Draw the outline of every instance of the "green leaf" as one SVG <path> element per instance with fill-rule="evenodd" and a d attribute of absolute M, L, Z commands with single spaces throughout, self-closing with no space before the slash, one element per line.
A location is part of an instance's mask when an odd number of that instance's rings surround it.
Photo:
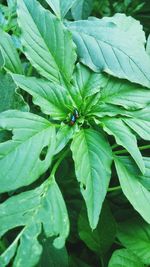
<path fill-rule="evenodd" d="M 150 228 L 149 224 L 145 223 L 144 221 L 139 218 L 133 218 L 119 224 L 118 229 L 118 233 L 117 235 L 119 239 L 125 247 L 137 256 L 144 264 L 149 265 L 150 263 Z M 145 202 L 144 204 L 143 208 L 145 206 Z"/>
<path fill-rule="evenodd" d="M 114 251 L 114 252 L 109 262 L 109 263 L 108 267 L 128 267 L 126 266 L 135 267 L 144 267 L 144 265 L 137 256 L 133 254 L 133 253 L 126 249 L 121 249 Z"/>
<path fill-rule="evenodd" d="M 93 4 L 93 0 L 76 0 L 74 4 L 71 9 L 71 12 L 74 19 L 75 20 L 87 19 L 91 13 L 92 12 Z"/>
<path fill-rule="evenodd" d="M 114 76 L 127 79 L 145 86 L 150 88 L 150 59 L 146 52 L 143 44 L 139 45 L 139 43 L 136 38 L 132 37 L 130 32 L 120 29 L 115 23 L 111 22 L 107 22 L 104 20 L 96 19 L 86 21 L 84 20 L 73 22 L 68 23 L 68 27 L 71 31 L 73 35 L 73 38 L 77 46 L 78 53 L 80 61 L 91 68 L 93 70 L 97 72 L 102 71 L 109 73 Z"/>
<path fill-rule="evenodd" d="M 88 223 L 85 209 L 82 209 L 79 219 L 78 226 L 79 235 L 80 237 L 91 250 L 95 252 L 99 255 L 102 255 L 106 253 L 109 249 L 113 243 L 115 238 L 116 232 L 116 224 L 111 212 L 109 206 L 106 201 L 104 202 L 97 227 L 94 231 L 92 231 Z"/>
<path fill-rule="evenodd" d="M 66 248 L 64 247 L 60 249 L 56 249 L 53 245 L 52 242 L 52 238 L 48 238 L 50 239 L 43 239 L 43 252 L 42 254 L 40 264 L 39 262 L 38 267 L 42 267 L 46 266 L 53 267 L 69 267 L 68 264 L 68 256 Z"/>
<path fill-rule="evenodd" d="M 101 91 L 101 96 L 100 101 L 111 104 L 122 106 L 126 109 L 133 110 L 144 108 L 146 105 L 150 103 L 150 91 L 143 87 L 136 84 L 133 84 L 125 80 L 120 80 L 120 79 L 109 76 L 103 75 L 104 77 L 102 78 L 106 81 L 103 84 Z"/>
<path fill-rule="evenodd" d="M 0 114 L 0 129 L 11 131 L 13 135 L 12 139 L 0 144 L 0 167 L 1 171 L 0 176 L 0 181 L 1 185 L 0 192 L 4 192 L 13 190 L 22 186 L 30 184 L 37 179 L 40 175 L 44 173 L 50 165 L 55 148 L 55 127 L 50 124 L 50 122 L 41 117 L 38 116 L 31 113 L 20 112 L 18 111 L 10 110 Z M 47 152 L 44 159 L 41 159 L 41 154 L 44 148 L 47 148 Z"/>
<path fill-rule="evenodd" d="M 67 83 L 70 82 L 76 58 L 75 47 L 73 43 L 71 33 L 65 28 L 60 20 L 56 18 L 53 14 L 46 10 L 35 0 L 27 1 L 29 0 L 18 0 L 18 22 L 21 28 L 22 32 L 22 43 L 24 47 L 24 52 L 27 57 L 30 61 L 33 66 L 38 70 L 41 75 L 50 80 L 59 84 Z M 43 23 L 40 22 L 43 21 Z"/>
<path fill-rule="evenodd" d="M 29 107 L 28 107 L 27 103 L 25 103 L 22 96 L 16 92 L 16 86 L 12 79 L 9 75 L 0 73 L 0 112 L 11 109 L 18 109 L 24 111 L 29 111 Z"/>
<path fill-rule="evenodd" d="M 101 122 L 105 131 L 110 135 L 113 135 L 115 138 L 117 144 L 123 146 L 131 155 L 137 164 L 142 173 L 144 173 L 145 169 L 145 168 L 142 156 L 139 150 L 137 145 L 137 141 L 135 136 L 131 131 L 129 127 L 119 118 L 105 118 L 101 120 Z"/>
<path fill-rule="evenodd" d="M 143 30 L 143 26 L 139 23 L 141 22 L 137 20 L 130 16 L 126 16 L 126 15 L 121 13 L 117 13 L 112 17 L 105 17 L 104 16 L 103 21 L 107 22 L 111 22 L 115 23 L 120 30 L 122 30 L 129 35 L 130 35 L 130 38 L 134 39 L 139 46 L 144 45 L 145 45 L 146 39 L 145 34 Z"/>
<path fill-rule="evenodd" d="M 133 206 L 136 211 L 139 212 L 142 217 L 149 223 L 150 223 L 150 192 L 142 185 L 140 177 L 141 175 L 139 171 L 134 163 L 131 158 L 127 157 L 115 157 L 115 163 L 119 179 L 123 192 L 127 198 Z M 144 176 L 142 177 L 145 178 L 149 174 L 150 164 L 149 160 L 145 165 L 146 165 L 146 171 Z M 143 158 L 144 162 L 148 160 L 144 158 Z"/>
<path fill-rule="evenodd" d="M 150 141 L 150 105 L 149 105 L 144 108 L 138 111 L 134 111 L 129 113 L 129 115 L 133 118 L 125 118 L 123 119 L 125 123 L 139 135 L 142 139 Z"/>
<path fill-rule="evenodd" d="M 46 1 L 50 6 L 56 15 L 60 18 L 64 18 L 65 16 L 69 10 L 73 5 L 76 1 L 77 0 L 62 0 L 64 1 L 60 0 L 46 0 Z"/>
<path fill-rule="evenodd" d="M 73 136 L 77 130 L 79 128 L 77 127 L 71 127 L 67 125 L 62 125 L 64 126 L 61 126 L 56 135 L 56 143 L 55 154 L 59 153 L 67 144 L 73 137 Z"/>
<path fill-rule="evenodd" d="M 1 35 L 0 42 L 0 51 L 1 51 L 4 62 L 4 66 L 7 71 L 15 73 L 22 74 L 23 72 L 22 66 L 17 52 L 15 48 L 12 40 L 9 34 L 5 32 L 1 29 L 0 30 L 0 37 Z"/>
<path fill-rule="evenodd" d="M 149 56 L 150 56 L 150 34 L 147 39 L 146 47 L 146 51 Z"/>
<path fill-rule="evenodd" d="M 96 105 L 91 108 L 91 110 L 89 110 L 88 115 L 88 116 L 92 116 L 100 118 L 106 117 L 104 116 L 115 117 L 116 115 L 120 115 L 130 117 L 130 115 L 126 110 L 121 107 L 110 104 L 107 104 L 99 101 Z"/>
<path fill-rule="evenodd" d="M 89 221 L 92 229 L 96 228 L 98 222 L 102 204 L 106 195 L 107 190 L 110 179 L 111 173 L 112 153 L 109 144 L 105 138 L 102 134 L 91 129 L 83 129 L 77 134 L 75 136 L 71 145 L 71 149 L 73 154 L 73 158 L 75 163 L 75 170 L 77 178 L 80 184 L 81 192 L 84 198 L 86 203 Z"/>
<path fill-rule="evenodd" d="M 41 109 L 43 113 L 50 115 L 52 119 L 61 120 L 66 119 L 70 110 L 67 108 L 73 105 L 72 104 L 71 98 L 66 88 L 59 85 L 46 80 L 33 77 L 28 77 L 20 75 L 12 75 L 13 78 L 16 84 L 21 88 L 33 96 L 33 100 L 34 104 L 40 106 Z"/>
<path fill-rule="evenodd" d="M 61 248 L 64 246 L 65 240 L 68 235 L 69 229 L 69 221 L 65 204 L 61 193 L 53 177 L 51 177 L 39 187 L 33 190 L 22 193 L 12 197 L 0 205 L 0 213 L 4 215 L 0 217 L 0 236 L 2 236 L 9 230 L 19 226 L 24 227 L 17 237 L 20 242 L 14 262 L 14 266 L 18 267 L 21 266 L 23 267 L 27 265 L 28 267 L 33 266 L 37 263 L 41 254 L 42 250 L 41 246 L 37 238 L 41 232 L 43 226 L 44 233 L 46 237 L 50 237 L 55 236 L 55 239 L 53 243 L 56 248 Z M 7 250 L 0 257 L 0 262 L 2 266 L 6 266 L 7 262 L 6 254 Z M 19 203 L 17 210 L 16 209 L 16 203 Z M 13 246 L 14 242 L 10 245 Z"/>
<path fill-rule="evenodd" d="M 103 78 L 102 74 L 98 74 L 90 71 L 90 69 L 79 63 L 76 66 L 75 71 L 73 77 L 73 85 L 71 89 L 69 90 L 72 97 L 76 105 L 80 110 L 80 108 L 84 109 L 83 106 L 86 102 L 87 97 L 92 96 L 97 93 L 100 92 L 100 89 L 105 81 Z"/>

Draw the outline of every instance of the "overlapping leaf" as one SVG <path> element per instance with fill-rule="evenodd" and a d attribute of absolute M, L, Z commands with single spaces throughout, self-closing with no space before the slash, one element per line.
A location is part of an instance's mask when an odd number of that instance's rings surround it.
<path fill-rule="evenodd" d="M 0 51 L 1 51 L 4 62 L 4 66 L 6 70 L 11 72 L 16 73 L 22 74 L 23 72 L 23 71 L 20 59 L 17 52 L 15 48 L 12 40 L 9 34 L 5 33 L 1 28 L 0 31 L 0 37 L 1 35 L 0 42 Z"/>
<path fill-rule="evenodd" d="M 127 220 L 124 222 L 120 223 L 118 229 L 118 233 L 117 235 L 119 239 L 126 248 L 140 258 L 142 262 L 146 265 L 149 265 L 150 263 L 150 228 L 149 224 L 145 223 L 144 221 L 139 218 L 132 218 L 128 220 Z"/>
<path fill-rule="evenodd" d="M 0 112 L 10 109 L 17 109 L 25 111 L 28 111 L 29 109 L 28 105 L 25 103 L 21 95 L 19 95 L 16 91 L 16 86 L 15 84 L 9 75 L 0 73 Z"/>
<path fill-rule="evenodd" d="M 144 267 L 144 265 L 137 256 L 130 251 L 126 249 L 121 249 L 114 251 L 114 252 L 110 260 L 108 267 L 128 267 L 126 266 L 135 267 Z"/>
<path fill-rule="evenodd" d="M 78 54 L 81 62 L 88 66 L 95 71 L 104 71 L 113 75 L 120 78 L 124 78 L 137 83 L 150 87 L 150 75 L 149 71 L 150 67 L 150 59 L 145 50 L 144 44 L 141 42 L 139 45 L 139 39 L 137 40 L 134 35 L 132 36 L 130 30 L 129 33 L 113 22 L 97 19 L 85 21 L 83 20 L 75 22 L 68 23 L 68 27 L 71 31 L 73 33 L 73 37 L 78 49 Z M 141 27 L 139 30 L 141 35 Z"/>
<path fill-rule="evenodd" d="M 73 158 L 75 163 L 75 170 L 77 178 L 80 183 L 81 192 L 85 200 L 87 208 L 88 216 L 91 228 L 95 228 L 98 222 L 100 212 L 107 190 L 110 179 L 111 171 L 110 167 L 112 160 L 112 156 L 111 149 L 107 141 L 103 135 L 96 131 L 91 129 L 83 129 L 77 134 L 76 134 L 71 145 L 71 149 L 73 154 Z"/>
<path fill-rule="evenodd" d="M 11 131 L 13 135 L 12 139 L 0 144 L 0 185 L 1 183 L 0 192 L 12 191 L 12 190 L 29 184 L 36 180 L 41 174 L 45 172 L 50 165 L 55 149 L 55 127 L 50 124 L 47 120 L 34 114 L 10 110 L 0 114 L 0 129 Z M 44 159 L 41 159 L 40 156 L 44 148 L 47 148 L 47 152 Z"/>
<path fill-rule="evenodd" d="M 76 0 L 73 6 L 72 7 L 71 12 L 74 19 L 74 20 L 87 19 L 89 16 L 92 10 L 93 6 L 93 0 Z"/>
<path fill-rule="evenodd" d="M 31 62 L 34 67 L 38 70 L 41 75 L 50 80 L 59 84 L 67 83 L 70 82 L 76 58 L 75 47 L 72 40 L 72 37 L 68 30 L 63 26 L 62 22 L 53 15 L 53 14 L 46 10 L 35 0 L 30 1 L 26 0 L 18 0 L 18 21 L 20 26 L 22 30 L 22 43 L 24 47 L 24 51 L 27 57 Z"/>
<path fill-rule="evenodd" d="M 35 266 L 38 262 L 42 251 L 42 248 L 38 240 L 38 237 L 41 232 L 43 226 L 44 234 L 48 237 L 55 236 L 54 244 L 56 248 L 61 248 L 64 246 L 65 240 L 68 235 L 69 227 L 69 221 L 65 204 L 63 198 L 59 189 L 54 179 L 54 177 L 50 177 L 48 181 L 47 181 L 39 187 L 33 190 L 25 192 L 11 198 L 0 205 L 0 236 L 3 236 L 7 231 L 11 229 L 19 226 L 23 226 L 22 230 L 16 238 L 11 245 L 0 257 L 0 266 L 7 266 L 11 257 L 13 257 L 16 251 L 18 242 L 20 239 L 20 244 L 18 247 L 17 253 L 14 261 L 13 266 L 19 267 L 20 266 L 24 267 L 27 263 L 29 267 Z M 16 203 L 19 203 L 17 210 L 16 209 Z"/>
<path fill-rule="evenodd" d="M 144 173 L 145 169 L 145 168 L 141 153 L 140 152 L 137 145 L 137 141 L 135 136 L 126 125 L 120 118 L 105 118 L 101 120 L 104 130 L 109 134 L 114 136 L 117 144 L 121 145 L 122 146 L 129 152 L 137 164 L 142 173 Z"/>
<path fill-rule="evenodd" d="M 62 0 L 64 1 L 60 0 L 46 0 L 47 2 L 50 6 L 56 15 L 60 18 L 64 18 L 65 16 L 69 10 L 77 0 Z"/>
<path fill-rule="evenodd" d="M 142 177 L 137 168 L 131 158 L 127 157 L 115 157 L 115 163 L 120 183 L 123 191 L 126 196 L 130 202 L 133 206 L 135 210 L 137 210 L 144 219 L 149 223 L 150 223 L 150 193 L 143 185 L 141 180 L 145 181 L 148 178 L 150 170 L 150 162 L 147 158 L 143 158 L 145 165 L 146 172 L 145 173 Z"/>
<path fill-rule="evenodd" d="M 69 108 L 72 107 L 72 103 L 71 98 L 66 88 L 59 85 L 43 79 L 39 79 L 34 77 L 27 77 L 20 75 L 12 75 L 13 78 L 16 84 L 21 88 L 33 96 L 33 100 L 34 104 L 39 105 L 43 113 L 47 114 L 51 116 L 51 118 L 58 120 L 65 119 L 70 111 Z"/>

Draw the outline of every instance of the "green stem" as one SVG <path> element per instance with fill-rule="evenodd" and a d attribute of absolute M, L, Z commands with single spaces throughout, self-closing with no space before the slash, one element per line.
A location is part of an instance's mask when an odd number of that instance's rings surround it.
<path fill-rule="evenodd" d="M 118 190 L 122 189 L 121 188 L 121 186 L 115 186 L 117 187 L 113 187 L 107 188 L 109 189 L 106 191 L 111 192 Z"/>
<path fill-rule="evenodd" d="M 129 152 L 125 149 L 122 150 L 117 151 L 113 151 L 115 152 L 113 153 L 117 155 L 118 154 L 124 154 Z M 143 151 L 142 150 L 150 149 L 150 145 L 144 145 L 146 146 L 141 146 L 140 145 L 139 150 Z"/>
<path fill-rule="evenodd" d="M 51 172 L 50 177 L 55 176 L 55 174 L 58 168 L 62 161 L 67 155 L 69 151 L 69 149 L 68 149 L 65 151 L 64 152 L 57 161 L 53 167 L 52 171 Z"/>
<path fill-rule="evenodd" d="M 112 149 L 114 149 L 120 146 L 118 144 L 114 144 L 113 146 L 112 144 Z"/>

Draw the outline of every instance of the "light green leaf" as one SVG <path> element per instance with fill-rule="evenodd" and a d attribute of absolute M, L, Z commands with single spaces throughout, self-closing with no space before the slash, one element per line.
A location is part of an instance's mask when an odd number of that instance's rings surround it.
<path fill-rule="evenodd" d="M 129 112 L 129 115 L 133 118 L 125 118 L 123 119 L 125 123 L 139 135 L 142 139 L 150 141 L 150 105 L 149 105 L 144 108 L 138 111 Z"/>
<path fill-rule="evenodd" d="M 15 260 L 13 266 L 17 267 L 22 266 L 27 266 L 24 264 L 28 264 L 28 267 L 33 266 L 37 263 L 41 254 L 42 250 L 38 240 L 37 239 L 43 227 L 44 233 L 47 237 L 55 236 L 55 239 L 53 243 L 56 248 L 61 248 L 64 246 L 65 240 L 68 235 L 69 229 L 69 221 L 65 204 L 61 193 L 53 177 L 51 177 L 39 187 L 33 190 L 22 193 L 12 197 L 0 205 L 0 214 L 2 215 L 0 218 L 0 236 L 2 236 L 9 230 L 19 226 L 23 226 L 23 230 L 19 234 L 17 238 L 20 240 L 20 244 L 18 248 Z M 0 263 L 4 265 L 1 266 L 6 266 L 7 262 L 8 264 L 5 251 L 0 257 Z M 20 203 L 19 204 L 16 211 L 16 203 Z"/>
<path fill-rule="evenodd" d="M 65 125 L 61 126 L 56 135 L 56 143 L 55 154 L 59 153 L 67 144 L 73 137 L 73 136 L 77 130 L 79 128 L 77 127 L 71 127 L 68 125 Z"/>
<path fill-rule="evenodd" d="M 15 48 L 12 40 L 8 33 L 4 32 L 1 28 L 0 31 L 0 37 L 1 35 L 0 42 L 0 51 L 1 51 L 4 62 L 4 66 L 7 71 L 15 73 L 22 74 L 23 72 L 22 66 L 16 49 Z"/>
<path fill-rule="evenodd" d="M 128 267 L 126 266 L 135 267 L 144 267 L 144 265 L 137 256 L 133 254 L 133 253 L 126 249 L 118 249 L 120 250 L 115 250 L 109 262 L 109 263 L 108 267 Z"/>
<path fill-rule="evenodd" d="M 86 203 L 89 221 L 92 229 L 96 228 L 98 222 L 102 204 L 106 195 L 107 190 L 110 179 L 111 173 L 112 153 L 109 144 L 105 138 L 102 134 L 91 129 L 83 129 L 77 134 L 75 136 L 71 145 L 71 149 L 73 154 L 73 158 L 75 163 L 75 170 L 77 178 L 80 184 L 81 192 L 84 198 Z"/>
<path fill-rule="evenodd" d="M 50 124 L 50 122 L 39 116 L 29 113 L 22 112 L 10 110 L 0 114 L 0 129 L 11 131 L 13 135 L 12 139 L 0 144 L 0 182 L 1 186 L 0 188 L 0 192 L 4 192 L 13 190 L 22 186 L 30 184 L 34 181 L 39 178 L 39 176 L 45 172 L 50 165 L 55 148 L 55 127 Z M 41 154 L 44 148 L 47 148 L 47 151 L 45 155 L 45 159 L 41 158 Z"/>
<path fill-rule="evenodd" d="M 80 109 L 80 108 L 84 109 L 82 105 L 86 104 L 86 98 L 90 96 L 92 96 L 97 93 L 100 92 L 100 89 L 104 83 L 106 83 L 107 82 L 103 79 L 103 75 L 99 73 L 100 74 L 95 73 L 90 71 L 90 69 L 81 64 L 78 63 L 76 66 L 75 71 L 73 77 L 73 85 L 71 89 L 70 90 L 71 95 L 75 102 L 77 107 Z"/>
<path fill-rule="evenodd" d="M 150 193 L 142 184 L 140 180 L 141 175 L 135 165 L 131 158 L 127 157 L 115 157 L 115 163 L 121 187 L 125 195 L 130 202 L 133 206 L 135 210 L 139 212 L 142 217 L 149 223 L 150 223 Z M 150 164 L 146 167 L 146 172 L 144 176 L 144 178 L 146 177 L 149 172 Z"/>
<path fill-rule="evenodd" d="M 11 109 L 18 109 L 24 111 L 29 111 L 29 107 L 28 107 L 27 103 L 25 103 L 22 96 L 16 92 L 16 86 L 15 84 L 9 75 L 0 73 L 0 112 Z"/>
<path fill-rule="evenodd" d="M 101 120 L 104 129 L 109 135 L 113 135 L 115 138 L 117 144 L 123 146 L 131 155 L 137 164 L 142 173 L 144 173 L 145 169 L 145 168 L 142 156 L 139 150 L 137 145 L 137 141 L 135 136 L 131 131 L 129 127 L 119 118 L 105 118 Z"/>
<path fill-rule="evenodd" d="M 133 253 L 145 264 L 149 266 L 150 262 L 150 225 L 146 223 L 142 220 L 139 218 L 132 218 L 128 220 L 119 224 L 118 229 L 118 233 L 117 235 L 119 239 L 125 247 Z M 144 203 L 144 205 L 143 208 L 145 205 Z"/>
<path fill-rule="evenodd" d="M 74 19 L 75 20 L 87 19 L 91 13 L 92 12 L 93 4 L 93 0 L 76 0 L 74 4 L 71 9 L 71 12 Z"/>
<path fill-rule="evenodd" d="M 87 217 L 85 209 L 82 209 L 79 217 L 78 226 L 78 230 L 80 238 L 84 241 L 84 243 L 93 251 L 97 253 L 95 254 L 101 255 L 105 254 L 109 249 L 113 243 L 115 238 L 116 232 L 116 224 L 111 212 L 109 206 L 106 201 L 104 202 L 97 227 L 94 231 L 92 231 L 88 223 Z"/>
<path fill-rule="evenodd" d="M 146 47 L 146 51 L 149 56 L 150 56 L 150 34 L 147 39 Z"/>
<path fill-rule="evenodd" d="M 70 82 L 76 58 L 75 47 L 73 43 L 71 34 L 64 26 L 60 20 L 55 17 L 52 13 L 45 9 L 35 0 L 18 0 L 18 22 L 21 28 L 22 32 L 22 43 L 24 47 L 24 52 L 27 57 L 30 61 L 33 66 L 38 70 L 41 75 L 50 80 L 59 84 L 67 83 Z"/>
<path fill-rule="evenodd" d="M 64 18 L 67 13 L 72 6 L 76 1 L 77 0 L 62 0 L 64 1 L 60 0 L 46 0 L 46 1 L 50 6 L 56 15 L 60 18 Z"/>
<path fill-rule="evenodd" d="M 103 78 L 105 81 L 102 87 L 101 92 L 101 96 L 100 101 L 105 102 L 103 103 L 108 103 L 116 105 L 122 106 L 126 109 L 134 110 L 143 108 L 148 104 L 150 103 L 150 91 L 143 87 L 136 84 L 133 84 L 125 80 L 120 80 L 120 79 L 109 76 L 103 75 L 104 76 Z"/>
<path fill-rule="evenodd" d="M 131 116 L 126 110 L 121 107 L 110 104 L 107 104 L 99 101 L 97 104 L 98 105 L 93 106 L 89 111 L 87 115 L 90 116 L 94 116 L 95 118 L 95 116 L 99 118 L 102 118 L 106 116 L 113 117 L 117 116 L 115 115 L 120 115 L 129 117 Z"/>
<path fill-rule="evenodd" d="M 61 120 L 66 119 L 66 118 L 70 111 L 68 107 L 72 106 L 72 103 L 71 98 L 66 88 L 59 85 L 46 80 L 33 77 L 28 77 L 20 75 L 12 75 L 13 78 L 16 84 L 21 88 L 33 96 L 33 100 L 34 104 L 40 106 L 41 109 L 43 113 L 50 115 L 52 119 Z"/>
<path fill-rule="evenodd" d="M 144 45 L 145 45 L 146 41 L 145 32 L 144 34 L 143 26 L 139 23 L 141 22 L 137 20 L 130 16 L 126 16 L 126 15 L 121 13 L 117 13 L 112 17 L 105 17 L 104 16 L 103 21 L 107 22 L 111 22 L 115 23 L 120 30 L 122 30 L 129 35 L 130 35 L 130 37 L 136 41 L 139 46 Z"/>
<path fill-rule="evenodd" d="M 81 62 L 88 66 L 93 70 L 97 72 L 102 71 L 109 73 L 120 78 L 124 78 L 129 80 L 143 85 L 150 88 L 150 59 L 146 52 L 143 44 L 139 45 L 139 43 L 136 38 L 132 37 L 130 32 L 126 32 L 118 27 L 115 23 L 111 22 L 106 22 L 103 20 L 97 19 L 95 20 L 82 21 L 72 22 L 68 23 L 68 27 L 73 34 L 73 38 L 77 46 L 79 58 Z"/>

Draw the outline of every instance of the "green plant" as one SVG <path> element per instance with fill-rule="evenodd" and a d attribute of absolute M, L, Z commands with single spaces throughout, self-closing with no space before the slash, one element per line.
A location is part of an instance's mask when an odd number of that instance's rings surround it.
<path fill-rule="evenodd" d="M 140 237 L 140 225 L 145 228 L 145 232 L 149 232 L 150 214 L 150 159 L 148 154 L 150 146 L 150 72 L 149 43 L 146 51 L 145 47 L 146 39 L 141 24 L 136 20 L 123 14 L 118 14 L 100 19 L 92 17 L 87 20 L 69 21 L 69 17 L 76 19 L 86 18 L 90 13 L 92 8 L 90 1 L 66 1 L 47 0 L 46 8 L 50 6 L 51 11 L 45 8 L 36 0 L 17 0 L 17 22 L 16 18 L 16 1 L 12 1 L 15 19 L 15 24 L 12 28 L 12 17 L 7 18 L 7 13 L 12 12 L 9 7 L 2 5 L 3 15 L 6 22 L 1 24 L 0 35 L 1 67 L 0 78 L 2 82 L 0 90 L 1 97 L 0 130 L 0 188 L 1 198 L 0 213 L 0 233 L 1 239 L 0 248 L 2 253 L 0 257 L 0 266 L 7 266 L 11 262 L 13 267 L 24 266 L 68 266 L 67 252 L 64 246 L 69 234 L 69 220 L 71 224 L 71 233 L 68 240 L 68 246 L 70 250 L 69 266 L 97 266 L 100 260 L 102 266 L 107 266 L 110 256 L 115 248 L 111 247 L 115 241 L 120 250 L 115 251 L 109 263 L 109 267 L 116 266 L 124 258 L 124 266 L 146 266 L 150 265 L 150 254 L 148 250 L 144 254 L 147 244 L 142 244 L 142 252 L 138 253 L 140 247 L 133 236 L 130 226 L 133 222 L 137 232 L 136 238 Z M 80 259 L 71 252 L 71 247 L 82 240 L 88 246 Z M 123 213 L 116 212 L 116 206 L 119 202 L 127 208 Z M 133 218 L 130 223 L 126 222 L 125 227 L 121 221 L 130 214 Z M 98 258 L 88 258 L 91 252 Z M 84 199 L 86 206 L 85 210 L 80 191 Z M 10 27 L 14 37 L 8 34 Z M 77 11 L 83 9 L 78 18 Z M 120 225 L 116 233 L 116 224 Z M 141 236 L 146 234 L 141 231 Z M 135 247 L 131 239 L 135 241 Z M 64 19 L 67 14 L 68 20 Z M 52 9 L 56 15 L 52 14 Z"/>

